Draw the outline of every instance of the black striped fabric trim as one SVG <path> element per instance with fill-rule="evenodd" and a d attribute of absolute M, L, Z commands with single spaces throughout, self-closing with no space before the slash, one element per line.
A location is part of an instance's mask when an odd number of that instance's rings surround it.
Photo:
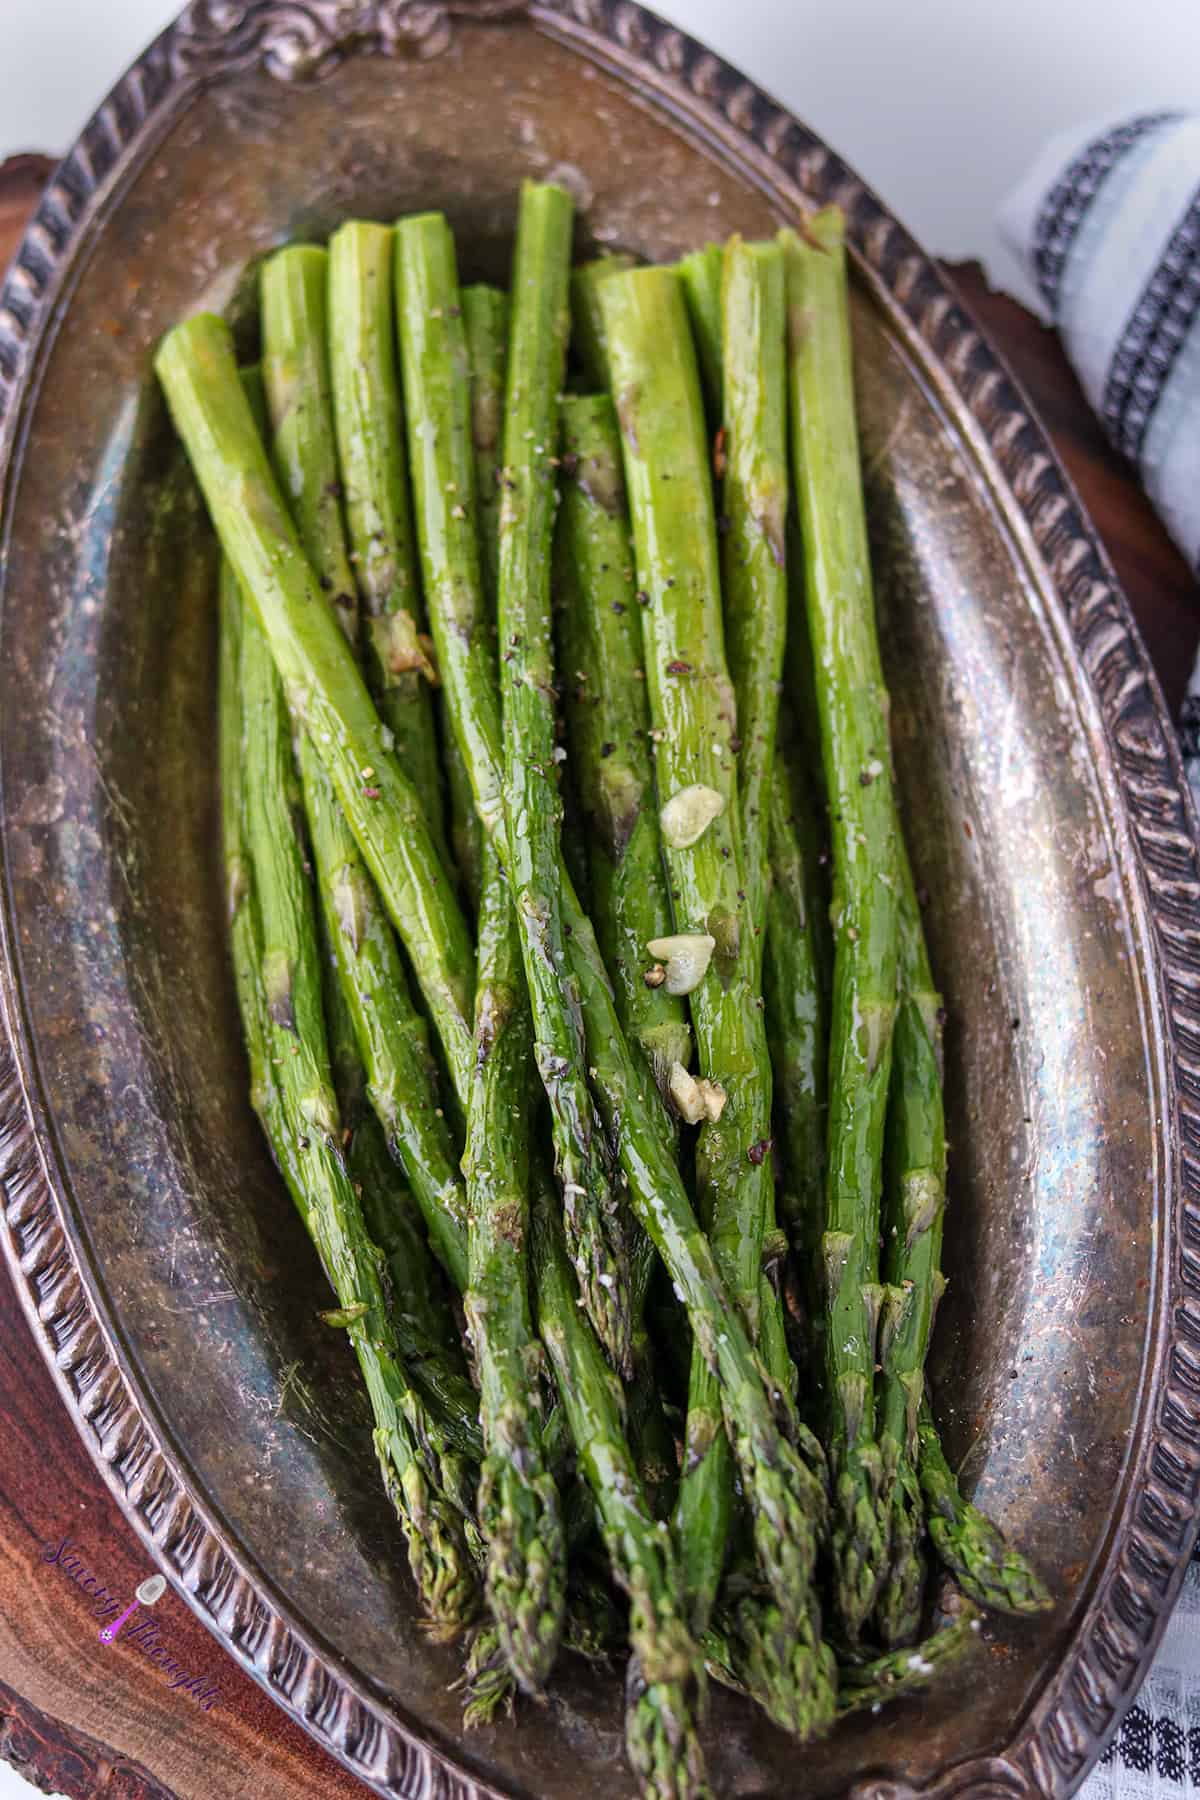
<path fill-rule="evenodd" d="M 1100 1769 L 1113 1771 L 1128 1770 L 1145 1779 L 1145 1791 L 1150 1792 L 1155 1782 L 1177 1784 L 1181 1792 L 1194 1787 L 1200 1779 L 1200 1728 L 1185 1716 L 1175 1718 L 1163 1713 L 1154 1714 L 1139 1702 L 1125 1715 L 1117 1736 L 1101 1760 Z"/>
<path fill-rule="evenodd" d="M 1135 463 L 1139 459 L 1147 429 L 1185 338 L 1200 312 L 1200 192 L 1198 188 L 1171 237 L 1161 259 L 1146 284 L 1121 334 L 1109 369 L 1103 403 L 1104 423 L 1115 446 Z"/>
<path fill-rule="evenodd" d="M 1182 753 L 1186 761 L 1190 763 L 1200 759 L 1200 694 L 1188 693 L 1182 704 L 1179 717 L 1179 733 Z M 1198 1539 L 1194 1553 L 1194 1560 L 1200 1561 L 1200 1539 Z"/>
<path fill-rule="evenodd" d="M 1121 159 L 1146 136 L 1182 116 L 1179 112 L 1162 112 L 1130 120 L 1089 144 L 1071 163 L 1046 196 L 1035 223 L 1033 243 L 1034 269 L 1042 295 L 1052 316 L 1057 317 L 1059 290 L 1063 268 L 1084 219 L 1106 180 Z"/>

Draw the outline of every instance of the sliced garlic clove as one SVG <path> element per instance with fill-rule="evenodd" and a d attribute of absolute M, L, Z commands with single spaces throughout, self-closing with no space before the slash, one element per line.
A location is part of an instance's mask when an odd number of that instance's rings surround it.
<path fill-rule="evenodd" d="M 647 952 L 665 967 L 665 984 L 667 993 L 674 996 L 686 996 L 699 985 L 707 971 L 716 943 L 715 937 L 705 934 L 676 934 L 649 941 L 646 945 Z"/>
<path fill-rule="evenodd" d="M 679 1115 L 687 1124 L 698 1124 L 708 1115 L 704 1097 L 700 1090 L 700 1085 L 681 1063 L 676 1062 L 671 1069 L 667 1084 L 669 1093 Z"/>
<path fill-rule="evenodd" d="M 678 791 L 660 809 L 660 824 L 664 839 L 669 847 L 680 850 L 690 847 L 700 839 L 709 826 L 725 809 L 725 798 L 717 791 L 702 784 L 692 784 Z"/>

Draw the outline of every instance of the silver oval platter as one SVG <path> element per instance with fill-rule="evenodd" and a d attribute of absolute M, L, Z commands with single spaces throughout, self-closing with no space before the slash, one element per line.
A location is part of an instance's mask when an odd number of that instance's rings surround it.
<path fill-rule="evenodd" d="M 505 278 L 521 176 L 566 180 L 579 199 L 581 241 L 666 259 L 735 229 L 754 236 L 834 199 L 846 210 L 853 247 L 861 425 L 898 769 L 948 1020 L 952 1170 L 945 1301 L 933 1359 L 939 1413 L 965 1482 L 1047 1573 L 1056 1610 L 1036 1624 L 989 1626 L 960 1670 L 928 1696 L 843 1725 L 828 1744 L 802 1753 L 732 1697 L 715 1692 L 707 1741 L 720 1794 L 1066 1794 L 1101 1752 L 1143 1673 L 1191 1552 L 1200 1443 L 1200 870 L 1177 750 L 1148 661 L 1096 537 L 1021 395 L 934 265 L 830 148 L 704 48 L 626 0 L 401 4 L 401 0 L 195 0 L 106 100 L 48 187 L 0 298 L 2 945 L 4 1246 L 31 1325 L 90 1452 L 161 1567 L 230 1652 L 329 1749 L 380 1794 L 599 1799 L 633 1791 L 621 1757 L 619 1675 L 568 1663 L 549 1705 L 468 1737 L 461 1730 L 455 1653 L 423 1636 L 374 1471 L 363 1404 L 337 1345 L 317 1321 L 322 1282 L 251 1118 L 225 948 L 216 834 L 214 549 L 150 373 L 151 350 L 171 322 L 204 305 L 242 317 L 256 260 L 289 236 L 323 236 L 343 218 L 443 207 L 456 228 L 467 278 Z"/>

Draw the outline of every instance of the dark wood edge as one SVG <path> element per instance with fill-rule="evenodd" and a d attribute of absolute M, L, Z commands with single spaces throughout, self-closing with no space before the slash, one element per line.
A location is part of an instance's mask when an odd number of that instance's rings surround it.
<path fill-rule="evenodd" d="M 0 1757 L 9 1763 L 23 1778 L 46 1794 L 62 1794 L 69 1800 L 94 1800 L 99 1795 L 120 1796 L 120 1800 L 175 1800 L 170 1790 L 162 1786 L 142 1765 L 123 1756 L 77 1728 L 67 1728 L 13 1692 L 6 1684 L 0 1681 Z"/>
<path fill-rule="evenodd" d="M 859 269 L 993 472 L 999 502 L 1083 674 L 1082 716 L 1092 716 L 1143 945 L 1156 1094 L 1163 1122 L 1163 1244 L 1146 1409 L 1131 1452 L 1113 1533 L 1061 1667 L 1032 1705 L 1003 1754 L 943 1771 L 923 1792 L 931 1796 L 1069 1794 L 1106 1746 L 1139 1685 L 1180 1584 L 1194 1535 L 1200 1472 L 1200 852 L 1177 744 L 1132 618 L 1103 550 L 1028 403 L 936 267 L 852 171 L 808 130 L 715 55 L 630 0 L 358 0 L 249 0 L 244 5 L 195 0 L 114 89 L 50 182 L 0 296 L 0 498 L 19 460 L 23 422 L 82 248 L 115 194 L 199 87 L 258 63 L 283 82 L 323 77 L 350 52 L 433 57 L 450 44 L 457 20 L 527 16 L 534 25 L 632 82 L 773 197 L 784 214 L 835 201 L 844 208 Z M 44 1161 L 51 1145 L 21 1014 L 6 916 L 5 1002 L 12 1050 L 0 1059 L 0 1169 L 6 1184 L 4 1242 L 27 1313 L 89 1448 L 126 1513 L 197 1611 L 245 1666 L 339 1758 L 381 1793 L 469 1800 L 485 1791 L 414 1737 L 287 1614 L 262 1572 L 247 1567 L 194 1492 L 147 1397 L 137 1392 L 82 1267 Z M 858 1800 L 904 1800 L 915 1791 L 900 1777 L 862 1782 Z"/>

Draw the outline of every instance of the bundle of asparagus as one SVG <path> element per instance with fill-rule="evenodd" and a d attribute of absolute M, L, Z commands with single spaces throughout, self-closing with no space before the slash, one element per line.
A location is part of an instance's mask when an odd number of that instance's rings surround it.
<path fill-rule="evenodd" d="M 328 246 L 282 249 L 261 270 L 262 371 L 238 370 L 228 326 L 201 314 L 166 336 L 156 366 L 221 543 L 221 774 L 231 947 L 256 1111 L 337 1298 L 326 1317 L 354 1346 L 374 1411 L 376 1452 L 430 1626 L 464 1639 L 468 1724 L 545 1689 L 561 1645 L 591 1656 L 628 1652 L 626 1746 L 646 1794 L 701 1795 L 706 1672 L 736 1687 L 802 1739 L 927 1681 L 969 1642 L 979 1606 L 1033 1612 L 1049 1602 L 1033 1569 L 959 1493 L 924 1390 L 946 1194 L 939 1007 L 896 807 L 858 469 L 842 220 L 833 210 L 771 243 L 705 247 L 676 270 L 614 257 L 571 271 L 572 204 L 561 189 L 528 185 L 521 198 L 511 293 L 459 285 L 454 240 L 440 215 L 342 226 Z"/>

